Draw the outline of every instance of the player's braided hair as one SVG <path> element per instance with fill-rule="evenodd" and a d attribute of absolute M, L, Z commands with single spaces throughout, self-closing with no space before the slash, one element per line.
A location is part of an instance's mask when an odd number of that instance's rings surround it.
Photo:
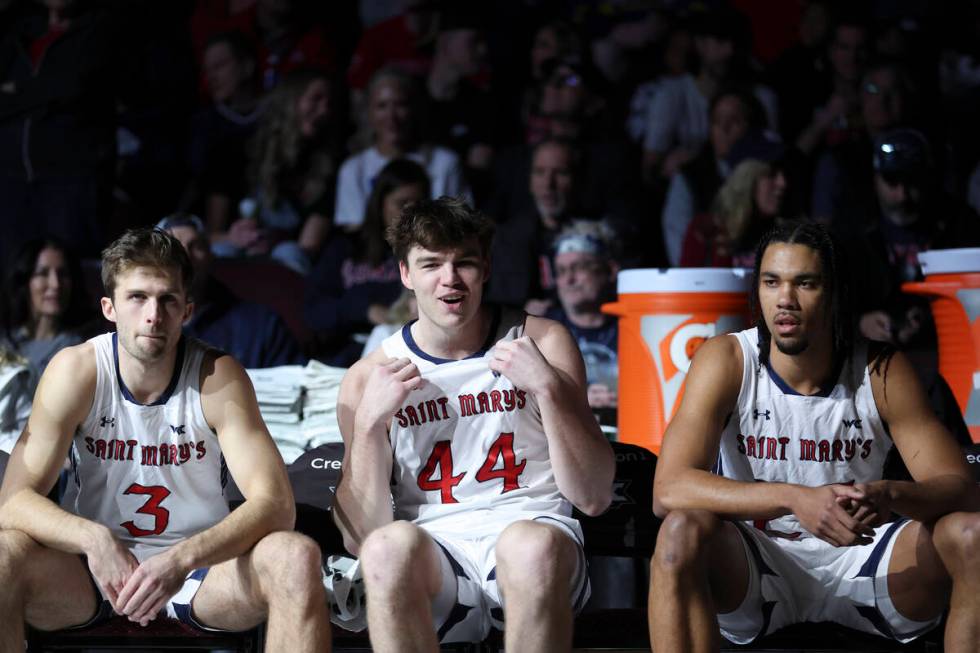
<path fill-rule="evenodd" d="M 805 221 L 791 221 L 778 224 L 769 230 L 758 243 L 755 258 L 752 290 L 750 296 L 751 307 L 758 333 L 760 363 L 767 364 L 769 359 L 771 333 L 766 325 L 759 300 L 760 268 L 765 251 L 773 243 L 797 244 L 806 246 L 818 253 L 822 264 L 825 288 L 830 291 L 828 307 L 831 313 L 833 355 L 837 361 L 845 360 L 852 355 L 855 337 L 855 323 L 851 292 L 849 264 L 839 243 L 826 228 L 816 223 Z"/>
<path fill-rule="evenodd" d="M 129 230 L 103 250 L 101 274 L 106 296 L 113 300 L 118 275 L 134 267 L 145 267 L 176 271 L 182 279 L 184 292 L 189 292 L 193 281 L 193 267 L 185 248 L 179 240 L 164 230 L 153 228 L 140 228 Z"/>

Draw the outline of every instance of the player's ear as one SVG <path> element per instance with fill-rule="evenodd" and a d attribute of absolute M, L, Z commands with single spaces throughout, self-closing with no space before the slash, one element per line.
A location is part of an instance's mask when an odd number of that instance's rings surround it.
<path fill-rule="evenodd" d="M 409 270 L 407 261 L 403 260 L 399 260 L 398 264 L 399 266 L 400 276 L 404 287 L 410 290 L 414 290 L 409 274 Z"/>
<path fill-rule="evenodd" d="M 100 301 L 102 312 L 106 320 L 115 323 L 116 319 L 113 302 L 111 298 L 107 297 L 102 297 Z"/>

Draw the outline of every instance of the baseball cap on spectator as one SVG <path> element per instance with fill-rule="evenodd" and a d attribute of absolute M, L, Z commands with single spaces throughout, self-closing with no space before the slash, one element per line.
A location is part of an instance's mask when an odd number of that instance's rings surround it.
<path fill-rule="evenodd" d="M 875 172 L 881 174 L 886 181 L 893 182 L 922 181 L 923 176 L 929 173 L 932 167 L 931 147 L 925 137 L 917 130 L 904 128 L 885 132 L 875 139 L 872 163 Z"/>

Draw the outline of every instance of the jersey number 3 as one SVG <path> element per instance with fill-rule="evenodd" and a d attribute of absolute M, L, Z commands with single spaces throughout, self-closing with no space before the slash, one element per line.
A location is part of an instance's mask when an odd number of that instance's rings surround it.
<path fill-rule="evenodd" d="M 144 486 L 134 483 L 125 490 L 124 495 L 139 494 L 150 496 L 147 501 L 135 512 L 152 516 L 154 520 L 154 526 L 151 530 L 140 528 L 131 520 L 120 524 L 134 537 L 143 537 L 153 535 L 158 535 L 164 532 L 168 526 L 170 514 L 168 510 L 159 504 L 171 494 L 167 488 L 160 486 Z"/>
<path fill-rule="evenodd" d="M 504 431 L 489 448 L 487 457 L 475 475 L 477 482 L 488 482 L 500 478 L 503 482 L 502 493 L 519 489 L 519 477 L 526 465 L 526 459 L 517 464 L 514 449 L 514 433 Z M 453 475 L 453 460 L 449 440 L 443 440 L 436 443 L 427 461 L 418 476 L 418 487 L 424 491 L 440 491 L 442 503 L 458 503 L 452 492 L 454 487 L 460 483 L 467 473 Z M 434 477 L 438 467 L 438 478 Z"/>

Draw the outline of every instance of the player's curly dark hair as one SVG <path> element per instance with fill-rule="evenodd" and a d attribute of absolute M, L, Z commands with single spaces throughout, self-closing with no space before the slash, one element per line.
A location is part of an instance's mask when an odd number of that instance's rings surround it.
<path fill-rule="evenodd" d="M 405 208 L 397 222 L 386 229 L 386 238 L 398 260 L 407 263 L 408 252 L 416 245 L 434 251 L 459 247 L 467 240 L 474 237 L 478 240 L 483 257 L 489 258 L 494 228 L 493 222 L 485 215 L 470 206 L 463 199 L 444 196 L 434 200 L 428 199 L 412 203 Z"/>
<path fill-rule="evenodd" d="M 760 362 L 768 364 L 771 336 L 762 313 L 759 296 L 760 268 L 764 253 L 771 244 L 778 243 L 803 245 L 817 252 L 822 263 L 824 287 L 829 291 L 828 307 L 831 313 L 833 355 L 837 361 L 846 360 L 853 352 L 856 330 L 850 279 L 851 274 L 845 252 L 837 240 L 828 229 L 817 223 L 805 221 L 791 221 L 778 224 L 769 230 L 760 240 L 757 246 L 753 274 L 753 286 L 750 296 L 751 309 L 758 332 Z"/>

